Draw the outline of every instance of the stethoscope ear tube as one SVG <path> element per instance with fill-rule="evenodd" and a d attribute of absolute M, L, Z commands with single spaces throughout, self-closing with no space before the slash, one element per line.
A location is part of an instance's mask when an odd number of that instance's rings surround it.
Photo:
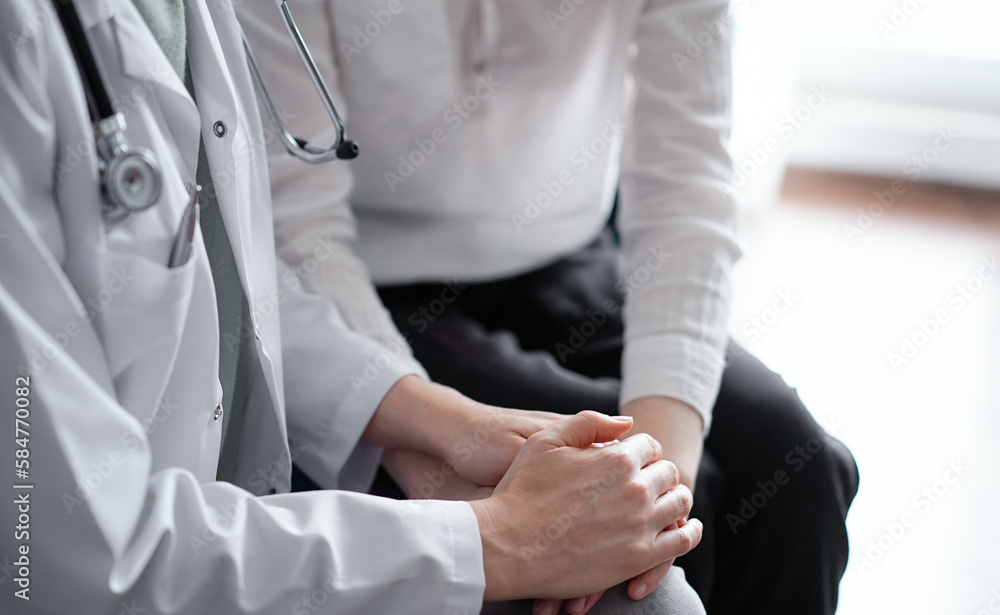
<path fill-rule="evenodd" d="M 321 164 L 335 159 L 348 160 L 356 158 L 359 153 L 359 144 L 346 138 L 346 126 L 291 14 L 284 0 L 275 0 L 281 12 L 284 25 L 295 46 L 297 52 L 336 130 L 337 139 L 334 145 L 327 147 L 319 147 L 312 145 L 305 140 L 294 137 L 286 127 L 268 90 L 265 85 L 245 32 L 240 26 L 240 32 L 252 81 L 270 120 L 287 152 L 293 156 L 311 164 Z"/>
<path fill-rule="evenodd" d="M 159 200 L 162 187 L 162 178 L 159 164 L 154 152 L 144 148 L 129 148 L 125 136 L 126 123 L 123 115 L 115 110 L 107 79 L 94 53 L 90 40 L 72 0 L 52 0 L 81 74 L 94 132 L 95 146 L 98 156 L 102 197 L 104 201 L 103 216 L 106 222 L 114 224 L 122 221 L 132 214 L 149 209 Z"/>

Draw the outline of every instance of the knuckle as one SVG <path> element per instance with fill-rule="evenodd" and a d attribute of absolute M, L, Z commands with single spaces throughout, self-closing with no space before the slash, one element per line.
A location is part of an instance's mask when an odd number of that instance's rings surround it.
<path fill-rule="evenodd" d="M 689 512 L 693 506 L 693 495 L 689 489 L 685 485 L 681 485 L 674 491 L 679 505 L 685 513 Z"/>
<path fill-rule="evenodd" d="M 659 459 L 662 455 L 662 447 L 659 442 L 655 438 L 648 434 L 644 433 L 647 443 L 655 459 Z"/>
<path fill-rule="evenodd" d="M 630 551 L 629 556 L 631 561 L 647 563 L 652 561 L 654 558 L 655 550 L 650 541 L 644 540 L 634 540 L 630 545 L 628 550 Z"/>
<path fill-rule="evenodd" d="M 668 479 L 669 483 L 672 487 L 679 484 L 680 475 L 678 467 L 672 462 L 668 460 L 663 460 L 663 469 Z"/>
<path fill-rule="evenodd" d="M 640 502 L 648 500 L 648 484 L 638 476 L 631 476 L 625 483 L 623 487 L 623 494 L 626 499 L 631 502 Z"/>
<path fill-rule="evenodd" d="M 622 446 L 616 446 L 607 448 L 610 463 L 613 470 L 617 473 L 623 473 L 632 469 L 634 464 L 631 456 Z"/>
<path fill-rule="evenodd" d="M 693 540 L 690 534 L 682 530 L 677 530 L 677 547 L 680 553 L 687 553 L 694 547 Z"/>
<path fill-rule="evenodd" d="M 526 448 L 533 448 L 539 445 L 539 443 L 545 439 L 546 435 L 542 432 L 536 432 L 528 437 L 525 441 L 524 446 Z"/>

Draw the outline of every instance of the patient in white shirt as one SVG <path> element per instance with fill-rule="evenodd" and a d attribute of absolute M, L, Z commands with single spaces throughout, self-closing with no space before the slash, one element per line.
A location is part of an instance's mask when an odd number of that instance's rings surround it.
<path fill-rule="evenodd" d="M 635 431 L 654 435 L 695 494 L 694 515 L 706 521 L 703 545 L 678 562 L 711 613 L 833 613 L 848 551 L 844 519 L 857 488 L 857 468 L 847 448 L 825 433 L 782 380 L 727 337 L 731 270 L 740 253 L 727 145 L 730 123 L 730 14 L 721 0 L 458 0 L 423 2 L 335 0 L 292 7 L 319 65 L 347 107 L 349 132 L 362 148 L 355 162 L 310 167 L 285 155 L 275 141 L 270 147 L 278 253 L 297 270 L 309 290 L 333 298 L 349 324 L 402 356 L 411 352 L 433 378 L 487 404 L 569 413 L 586 408 L 635 416 Z M 322 108 L 309 108 L 311 87 L 272 7 L 240 6 L 239 10 L 275 96 L 302 138 L 329 142 L 334 136 Z M 788 457 L 808 443 L 818 450 L 806 460 Z"/>

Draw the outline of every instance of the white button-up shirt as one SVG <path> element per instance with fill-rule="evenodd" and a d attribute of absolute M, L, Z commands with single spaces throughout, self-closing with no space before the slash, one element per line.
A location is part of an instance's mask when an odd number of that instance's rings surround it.
<path fill-rule="evenodd" d="M 309 281 L 311 290 L 334 298 L 352 326 L 388 343 L 398 335 L 370 289 L 369 274 L 376 283 L 393 284 L 443 280 L 488 281 L 542 267 L 591 243 L 605 227 L 617 189 L 621 196 L 619 224 L 627 259 L 620 285 L 627 290 L 622 402 L 660 394 L 690 403 L 703 415 L 707 429 L 721 374 L 730 300 L 729 273 L 740 252 L 735 237 L 735 203 L 728 190 L 732 164 L 726 148 L 730 123 L 730 69 L 727 3 L 723 0 L 432 0 L 408 3 L 391 0 L 336 0 L 295 4 L 294 11 L 329 83 L 335 84 L 349 112 L 349 131 L 362 147 L 358 161 L 311 168 L 292 160 L 276 146 L 272 162 L 279 252 L 291 262 L 303 262 L 324 237 L 341 247 Z M 309 138 L 330 140 L 329 124 L 269 3 L 245 3 L 238 9 L 256 47 L 272 90 L 299 131 Z M 349 207 L 357 217 L 357 234 Z"/>

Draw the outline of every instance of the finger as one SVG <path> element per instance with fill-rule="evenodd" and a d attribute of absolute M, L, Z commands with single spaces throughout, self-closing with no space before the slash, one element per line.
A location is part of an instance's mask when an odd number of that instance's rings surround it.
<path fill-rule="evenodd" d="M 679 484 L 673 489 L 659 497 L 654 504 L 655 518 L 659 527 L 670 529 L 676 523 L 688 516 L 693 505 L 693 495 L 685 485 Z"/>
<path fill-rule="evenodd" d="M 592 411 L 584 411 L 557 424 L 541 431 L 533 437 L 537 442 L 551 448 L 564 447 L 586 448 L 597 442 L 609 442 L 627 433 L 632 425 L 632 417 L 612 417 Z"/>
<path fill-rule="evenodd" d="M 676 488 L 680 485 L 680 478 L 679 471 L 675 464 L 669 461 L 661 459 L 647 466 L 641 470 L 641 474 L 647 479 L 657 495 L 661 496 Z"/>
<path fill-rule="evenodd" d="M 634 600 L 642 600 L 655 590 L 668 573 L 674 561 L 675 560 L 671 559 L 637 576 L 629 583 L 628 590 L 628 595 Z"/>
<path fill-rule="evenodd" d="M 659 442 L 652 437 L 644 433 L 640 433 L 632 436 L 624 440 L 617 446 L 623 448 L 638 463 L 638 467 L 643 468 L 650 464 L 660 460 L 662 457 L 662 448 Z"/>
<path fill-rule="evenodd" d="M 583 601 L 582 606 L 579 611 L 571 611 L 568 603 L 565 610 L 572 615 L 584 615 L 590 611 L 597 603 L 603 595 L 604 590 L 578 599 Z"/>
<path fill-rule="evenodd" d="M 566 601 L 564 607 L 566 611 L 569 615 L 581 615 L 586 605 L 587 599 L 585 595 L 584 597 L 574 598 Z"/>
<path fill-rule="evenodd" d="M 702 538 L 703 528 L 701 521 L 697 519 L 691 519 L 682 527 L 663 531 L 656 537 L 655 547 L 658 557 L 664 562 L 682 556 L 696 547 Z"/>
<path fill-rule="evenodd" d="M 563 600 L 551 599 L 536 599 L 532 611 L 532 615 L 557 615 L 563 606 Z"/>

